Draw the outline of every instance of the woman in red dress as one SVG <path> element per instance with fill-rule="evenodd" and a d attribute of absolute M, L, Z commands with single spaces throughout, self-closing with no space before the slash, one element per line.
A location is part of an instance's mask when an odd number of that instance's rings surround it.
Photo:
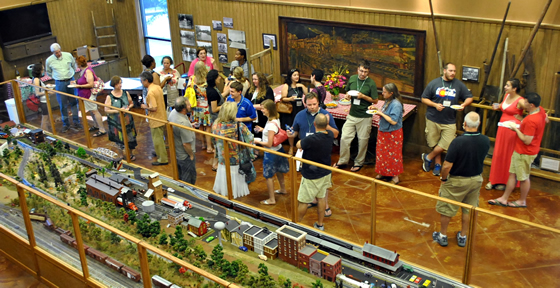
<path fill-rule="evenodd" d="M 488 190 L 494 189 L 499 190 L 504 190 L 509 176 L 509 170 L 511 159 L 514 149 L 517 136 L 515 132 L 507 127 L 501 126 L 501 123 L 512 121 L 517 124 L 521 123 L 520 119 L 523 114 L 523 109 L 518 108 L 518 103 L 522 97 L 517 93 L 520 89 L 520 82 L 517 78 L 508 80 L 504 88 L 505 88 L 505 96 L 503 101 L 496 110 L 500 109 L 502 113 L 498 126 L 491 167 L 489 181 L 485 187 Z"/>

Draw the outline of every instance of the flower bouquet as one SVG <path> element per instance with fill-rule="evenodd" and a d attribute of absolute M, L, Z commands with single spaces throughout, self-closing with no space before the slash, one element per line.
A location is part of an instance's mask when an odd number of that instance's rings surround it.
<path fill-rule="evenodd" d="M 325 84 L 325 89 L 331 93 L 333 101 L 338 101 L 341 90 L 343 90 L 346 84 L 347 77 L 343 75 L 349 73 L 347 65 L 332 65 L 333 72 L 329 75 L 327 77 Z"/>

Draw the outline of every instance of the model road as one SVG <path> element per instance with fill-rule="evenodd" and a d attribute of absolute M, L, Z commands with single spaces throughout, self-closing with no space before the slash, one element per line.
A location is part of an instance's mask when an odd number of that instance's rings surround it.
<path fill-rule="evenodd" d="M 78 251 L 70 246 L 62 242 L 57 234 L 45 229 L 42 224 L 36 222 L 32 222 L 36 242 L 38 246 L 50 252 L 54 256 L 73 266 L 81 271 L 81 266 Z M 127 278 L 123 275 L 115 271 L 95 260 L 87 256 L 87 261 L 90 275 L 95 279 L 111 287 L 136 287 L 140 288 L 143 287 L 142 283 L 137 283 Z M 8 216 L 4 215 L 0 216 L 0 224 L 10 228 L 18 234 L 27 239 L 28 238 L 23 219 L 21 216 L 16 216 L 8 212 Z"/>

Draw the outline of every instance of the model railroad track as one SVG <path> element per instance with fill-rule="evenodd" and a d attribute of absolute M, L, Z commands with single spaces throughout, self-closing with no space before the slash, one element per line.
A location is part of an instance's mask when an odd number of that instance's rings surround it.
<path fill-rule="evenodd" d="M 407 281 L 409 277 L 405 280 L 380 272 L 379 271 L 362 266 L 356 264 L 341 257 L 342 261 L 342 265 L 363 273 L 368 272 L 372 274 L 375 278 L 386 281 L 390 283 L 394 283 L 402 287 L 410 286 L 412 288 L 418 288 L 420 285 Z M 365 279 L 371 283 L 372 283 L 371 279 Z"/>

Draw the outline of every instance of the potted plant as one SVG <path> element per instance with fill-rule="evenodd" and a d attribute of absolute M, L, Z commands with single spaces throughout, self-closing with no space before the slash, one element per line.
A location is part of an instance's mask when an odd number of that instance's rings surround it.
<path fill-rule="evenodd" d="M 347 74 L 349 73 L 347 65 L 332 65 L 333 72 L 329 75 L 327 75 L 327 79 L 324 86 L 327 91 L 331 93 L 332 101 L 339 101 L 339 95 L 345 87 L 347 82 L 347 77 L 343 74 Z"/>

